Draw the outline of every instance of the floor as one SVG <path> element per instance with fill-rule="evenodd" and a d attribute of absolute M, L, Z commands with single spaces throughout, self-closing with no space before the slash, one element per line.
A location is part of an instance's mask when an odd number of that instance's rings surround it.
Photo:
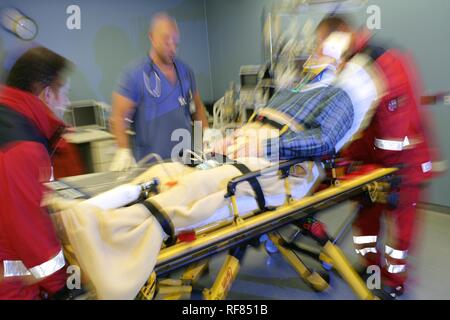
<path fill-rule="evenodd" d="M 325 292 L 317 293 L 307 286 L 279 253 L 269 255 L 262 245 L 259 249 L 250 247 L 245 256 L 239 273 L 229 292 L 228 299 L 236 299 L 240 300 L 253 299 L 261 300 L 270 299 L 296 300 L 305 299 L 311 300 L 316 299 L 351 300 L 356 298 L 349 286 L 335 273 L 330 273 L 330 288 Z M 411 263 L 410 276 L 406 293 L 401 299 L 425 300 L 430 299 L 450 299 L 450 253 L 448 249 L 450 245 L 450 215 L 446 214 L 422 210 L 418 219 L 420 228 L 410 258 Z M 319 219 L 326 224 L 330 235 L 335 235 L 343 223 L 354 211 L 353 203 L 348 202 L 320 214 Z M 209 273 L 200 280 L 200 286 L 208 287 L 212 285 L 214 277 L 218 272 L 225 256 L 221 254 L 212 259 Z M 347 232 L 340 242 L 340 246 L 351 262 L 357 262 L 357 257 L 352 245 L 351 232 Z M 291 233 L 292 229 L 286 228 L 280 232 L 285 235 Z M 313 266 L 321 267 L 311 260 L 307 259 Z"/>

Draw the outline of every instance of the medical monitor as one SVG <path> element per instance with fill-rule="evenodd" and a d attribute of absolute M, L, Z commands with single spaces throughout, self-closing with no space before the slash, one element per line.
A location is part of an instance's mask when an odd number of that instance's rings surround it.
<path fill-rule="evenodd" d="M 84 100 L 71 103 L 70 107 L 65 114 L 64 120 L 71 125 L 76 128 L 87 128 L 106 129 L 106 121 L 105 110 L 103 105 L 93 100 Z"/>

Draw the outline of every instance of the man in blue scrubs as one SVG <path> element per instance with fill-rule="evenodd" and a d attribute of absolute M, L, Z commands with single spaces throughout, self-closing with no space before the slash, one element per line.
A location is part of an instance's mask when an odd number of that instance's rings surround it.
<path fill-rule="evenodd" d="M 122 171 L 134 166 L 136 161 L 140 160 L 150 153 L 156 153 L 164 159 L 170 159 L 173 155 L 174 147 L 180 143 L 180 134 L 187 133 L 192 137 L 192 121 L 201 121 L 203 128 L 207 128 L 208 124 L 204 106 L 197 89 L 193 72 L 188 66 L 175 57 L 179 39 L 179 32 L 176 21 L 165 13 L 160 13 L 153 17 L 150 27 L 149 36 L 151 47 L 149 54 L 124 72 L 112 97 L 112 105 L 113 109 L 111 119 L 112 132 L 116 137 L 119 148 L 111 166 L 111 171 Z M 133 138 L 133 152 L 131 152 L 127 132 L 126 118 L 132 121 L 132 128 L 136 134 Z M 191 116 L 190 107 L 191 100 L 195 105 L 195 111 Z"/>

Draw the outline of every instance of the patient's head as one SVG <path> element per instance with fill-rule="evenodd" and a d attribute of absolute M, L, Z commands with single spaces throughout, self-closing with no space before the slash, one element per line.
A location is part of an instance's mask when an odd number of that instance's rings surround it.
<path fill-rule="evenodd" d="M 332 16 L 327 16 L 320 22 L 315 31 L 315 49 L 312 54 L 303 66 L 303 72 L 306 79 L 321 79 L 317 77 L 327 70 L 332 72 L 335 74 L 339 73 L 343 68 L 350 55 L 354 40 L 353 28 L 346 17 L 334 15 Z"/>
<path fill-rule="evenodd" d="M 339 15 L 329 15 L 322 19 L 316 28 L 315 32 L 317 45 L 322 44 L 327 37 L 334 32 L 340 32 L 353 33 L 354 31 L 352 24 L 347 16 Z"/>
<path fill-rule="evenodd" d="M 323 56 L 334 59 L 334 65 L 338 67 L 345 63 L 348 59 L 351 53 L 355 37 L 355 31 L 348 17 L 341 15 L 334 15 L 326 17 L 320 22 L 315 31 L 316 41 L 316 49 L 313 55 L 322 59 Z"/>

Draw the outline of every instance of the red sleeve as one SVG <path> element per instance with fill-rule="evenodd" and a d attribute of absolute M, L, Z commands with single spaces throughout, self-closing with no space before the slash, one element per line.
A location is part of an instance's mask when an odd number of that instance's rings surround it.
<path fill-rule="evenodd" d="M 373 151 L 373 131 L 371 127 L 369 127 L 362 133 L 361 137 L 354 141 L 346 148 L 341 153 L 344 158 L 355 161 L 362 161 L 366 163 L 373 163 L 375 160 L 372 155 Z"/>
<path fill-rule="evenodd" d="M 59 143 L 56 151 L 52 159 L 54 170 L 54 175 L 55 179 L 72 176 L 82 175 L 82 174 L 86 173 L 78 148 L 74 145 L 68 142 L 62 138 Z"/>
<path fill-rule="evenodd" d="M 376 61 L 385 75 L 386 94 L 378 107 L 373 120 L 374 139 L 373 144 L 375 146 L 377 161 L 384 166 L 389 166 L 398 164 L 402 154 L 401 143 L 408 143 L 406 139 L 412 125 L 411 118 L 411 108 L 415 107 L 415 98 L 412 94 L 410 80 L 402 60 L 402 54 L 394 50 L 390 50 Z M 396 148 L 401 150 L 396 152 Z"/>
<path fill-rule="evenodd" d="M 8 170 L 5 179 L 7 185 L 5 191 L 9 193 L 7 198 L 11 200 L 6 205 L 7 210 L 4 214 L 7 236 L 16 258 L 21 261 L 29 270 L 37 272 L 43 275 L 39 284 L 50 294 L 60 290 L 65 284 L 64 260 L 59 259 L 59 264 L 55 257 L 61 256 L 61 247 L 54 230 L 52 222 L 46 210 L 41 207 L 44 187 L 41 182 L 47 182 L 51 171 L 49 157 L 45 149 L 42 145 L 32 142 L 23 142 L 13 148 L 6 154 L 5 159 Z"/>

